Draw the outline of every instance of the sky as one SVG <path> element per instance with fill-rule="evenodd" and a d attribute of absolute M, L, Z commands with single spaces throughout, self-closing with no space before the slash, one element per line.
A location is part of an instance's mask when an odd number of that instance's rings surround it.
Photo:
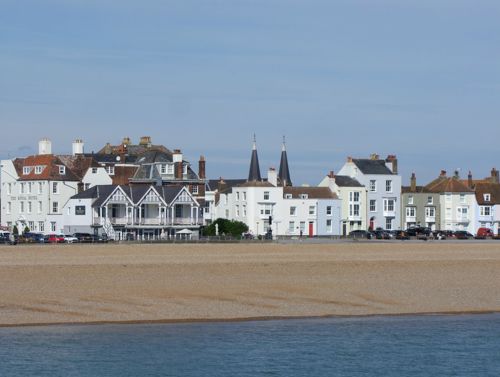
<path fill-rule="evenodd" d="M 0 0 L 0 158 L 22 157 L 36 152 L 39 138 L 50 137 L 54 153 L 70 153 L 73 139 L 83 138 L 86 152 L 100 149 L 107 141 L 117 145 L 125 135 L 138 142 L 140 136 L 151 136 L 154 143 L 181 150 L 194 167 L 200 155 L 206 156 L 208 177 L 241 178 L 247 177 L 253 137 L 255 133 L 262 173 L 279 164 L 282 139 L 285 135 L 291 175 L 295 184 L 317 184 L 330 170 L 339 171 L 348 156 L 364 158 L 375 152 L 384 157 L 396 153 L 404 184 L 415 171 L 419 185 L 429 182 L 443 169 L 451 173 L 457 168 L 464 177 L 470 169 L 475 178 L 487 176 L 492 167 L 500 168 L 500 22 L 500 2 L 496 0 L 307 0 L 143 0 Z"/>

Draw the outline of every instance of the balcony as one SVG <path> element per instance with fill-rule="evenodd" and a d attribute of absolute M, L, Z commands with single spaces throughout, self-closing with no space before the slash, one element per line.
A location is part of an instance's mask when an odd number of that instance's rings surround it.
<path fill-rule="evenodd" d="M 140 219 L 122 218 L 109 218 L 109 221 L 112 225 L 119 226 L 169 226 L 184 225 L 188 226 L 199 225 L 203 225 L 203 218 L 198 218 L 198 221 L 194 218 L 173 218 L 175 219 L 167 218 L 144 218 Z M 95 217 L 93 220 L 93 226 L 101 226 L 105 224 L 106 218 Z"/>
<path fill-rule="evenodd" d="M 425 222 L 428 223 L 435 223 L 436 221 L 436 217 L 434 216 L 425 216 Z"/>
<path fill-rule="evenodd" d="M 383 216 L 386 217 L 396 217 L 396 213 L 395 210 L 384 210 L 383 212 Z"/>
<path fill-rule="evenodd" d="M 458 224 L 459 223 L 463 224 L 467 224 L 471 221 L 470 220 L 468 217 L 464 216 L 458 216 L 456 220 Z"/>

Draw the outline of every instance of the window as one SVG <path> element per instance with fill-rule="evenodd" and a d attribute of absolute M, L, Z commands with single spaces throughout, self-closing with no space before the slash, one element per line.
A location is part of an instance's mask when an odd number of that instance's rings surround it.
<path fill-rule="evenodd" d="M 243 192 L 243 200 L 246 201 L 246 192 Z"/>
<path fill-rule="evenodd" d="M 490 202 L 491 198 L 491 195 L 488 193 L 487 193 L 483 195 L 484 197 L 484 201 L 489 202 Z"/>
<path fill-rule="evenodd" d="M 386 192 L 392 192 L 392 180 L 386 180 Z"/>
<path fill-rule="evenodd" d="M 51 232 L 55 232 L 56 230 L 56 222 L 52 222 L 50 223 L 51 225 Z"/>
<path fill-rule="evenodd" d="M 52 211 L 53 213 L 57 213 L 59 208 L 58 206 L 58 202 L 53 202 L 52 205 Z"/>
<path fill-rule="evenodd" d="M 80 216 L 85 215 L 86 211 L 86 207 L 84 206 L 75 206 L 75 215 L 76 215 Z"/>
<path fill-rule="evenodd" d="M 302 221 L 300 223 L 300 229 L 299 229 L 301 233 L 304 233 L 305 229 L 305 223 L 306 222 Z"/>
<path fill-rule="evenodd" d="M 297 207 L 294 206 L 290 207 L 290 216 L 296 216 L 296 208 Z"/>
<path fill-rule="evenodd" d="M 236 217 L 239 217 L 240 215 L 240 210 L 239 205 L 236 205 L 235 207 Z"/>
<path fill-rule="evenodd" d="M 23 175 L 29 175 L 31 171 L 31 167 L 23 167 Z"/>
<path fill-rule="evenodd" d="M 225 218 L 228 219 L 229 217 L 229 211 L 227 208 L 225 211 Z"/>
<path fill-rule="evenodd" d="M 369 185 L 369 191 L 372 192 L 376 192 L 376 180 L 370 180 Z"/>
<path fill-rule="evenodd" d="M 199 186 L 195 185 L 193 186 L 192 187 L 192 193 L 196 195 L 197 195 L 199 191 L 198 192 L 198 187 Z"/>
<path fill-rule="evenodd" d="M 359 204 L 350 204 L 349 207 L 349 216 L 354 217 L 359 217 Z"/>
<path fill-rule="evenodd" d="M 457 215 L 460 217 L 458 218 L 463 218 L 467 216 L 468 210 L 466 207 L 458 207 L 457 210 Z"/>
<path fill-rule="evenodd" d="M 44 167 L 42 166 L 36 166 L 35 169 L 35 174 L 37 174 L 38 175 L 42 173 Z"/>
<path fill-rule="evenodd" d="M 261 205 L 261 209 L 260 210 L 261 215 L 272 215 L 272 210 L 273 206 L 270 204 L 263 204 L 265 205 Z"/>
<path fill-rule="evenodd" d="M 30 230 L 31 231 L 35 230 L 34 229 L 34 221 L 29 221 L 28 223 L 28 227 Z"/>
<path fill-rule="evenodd" d="M 52 185 L 52 192 L 53 194 L 57 194 L 59 193 L 59 189 L 58 182 L 53 182 Z"/>
<path fill-rule="evenodd" d="M 369 203 L 369 211 L 372 212 L 376 212 L 376 200 L 371 199 Z"/>
<path fill-rule="evenodd" d="M 295 229 L 295 223 L 294 221 L 291 221 L 290 220 L 289 225 L 288 229 L 289 233 L 294 233 Z"/>
<path fill-rule="evenodd" d="M 27 213 L 31 213 L 32 211 L 32 203 L 33 202 L 29 201 L 27 203 Z"/>
<path fill-rule="evenodd" d="M 394 199 L 384 199 L 384 212 L 394 212 Z"/>
<path fill-rule="evenodd" d="M 174 173 L 174 164 L 167 164 L 167 174 L 169 175 L 173 175 Z"/>
<path fill-rule="evenodd" d="M 466 199 L 465 194 L 460 194 L 460 203 L 466 203 Z"/>
<path fill-rule="evenodd" d="M 45 227 L 43 226 L 45 225 L 43 221 L 39 221 L 38 224 L 38 229 L 40 232 L 44 232 Z"/>
<path fill-rule="evenodd" d="M 408 204 L 413 205 L 414 203 L 414 198 L 411 194 L 409 197 L 408 195 Z"/>
<path fill-rule="evenodd" d="M 300 194 L 300 199 L 308 199 L 308 194 Z"/>
<path fill-rule="evenodd" d="M 33 183 L 32 182 L 28 182 L 27 185 L 27 194 L 31 194 L 32 192 L 32 187 Z"/>
<path fill-rule="evenodd" d="M 326 220 L 326 224 L 327 232 L 330 233 L 331 233 L 333 229 L 332 228 L 332 221 L 333 220 L 330 219 Z"/>
<path fill-rule="evenodd" d="M 349 195 L 349 201 L 352 202 L 359 202 L 360 200 L 360 193 L 358 192 L 350 192 Z"/>
<path fill-rule="evenodd" d="M 406 217 L 414 217 L 416 216 L 416 212 L 415 207 L 406 207 Z"/>
<path fill-rule="evenodd" d="M 166 175 L 167 169 L 167 165 L 165 164 L 160 164 L 159 167 L 160 174 L 164 175 L 165 173 Z"/>
<path fill-rule="evenodd" d="M 227 205 L 228 203 L 228 195 L 226 194 L 223 195 L 224 199 L 224 204 Z"/>
<path fill-rule="evenodd" d="M 20 193 L 23 194 L 25 193 L 25 183 L 21 183 L 20 186 Z"/>
<path fill-rule="evenodd" d="M 22 200 L 20 203 L 20 213 L 24 213 L 25 209 L 25 204 Z"/>
<path fill-rule="evenodd" d="M 452 215 L 451 214 L 451 207 L 450 209 L 449 207 L 445 209 L 445 215 L 446 219 L 451 219 Z"/>
<path fill-rule="evenodd" d="M 236 201 L 239 201 L 240 199 L 240 194 L 237 190 L 236 195 Z"/>
<path fill-rule="evenodd" d="M 98 167 L 93 167 L 92 170 L 92 174 L 97 174 L 98 169 L 96 168 Z"/>
<path fill-rule="evenodd" d="M 316 207 L 314 206 L 309 206 L 309 215 L 315 215 L 316 211 Z"/>
<path fill-rule="evenodd" d="M 483 216 L 490 216 L 491 214 L 491 207 L 489 206 L 481 206 L 480 209 L 480 215 Z"/>
<path fill-rule="evenodd" d="M 64 166 L 59 166 L 59 174 L 61 175 L 65 175 L 66 171 L 66 167 Z"/>
<path fill-rule="evenodd" d="M 269 191 L 265 191 L 263 195 L 264 196 L 264 200 L 269 200 Z"/>
<path fill-rule="evenodd" d="M 38 212 L 39 214 L 42 213 L 42 201 L 38 201 Z"/>
<path fill-rule="evenodd" d="M 113 166 L 106 166 L 105 168 L 106 172 L 110 175 L 114 175 L 115 173 L 115 167 Z"/>
<path fill-rule="evenodd" d="M 12 209 L 12 204 L 13 203 L 9 202 L 7 204 L 7 212 L 5 213 L 10 214 Z"/>
<path fill-rule="evenodd" d="M 451 193 L 447 193 L 445 194 L 446 202 L 451 202 L 452 198 L 452 197 Z"/>
<path fill-rule="evenodd" d="M 7 195 L 11 195 L 12 191 L 12 184 L 10 183 L 8 183 Z"/>
<path fill-rule="evenodd" d="M 433 203 L 433 198 L 432 196 L 428 196 L 427 200 L 427 204 L 428 204 L 432 205 Z"/>
<path fill-rule="evenodd" d="M 42 194 L 43 190 L 43 184 L 42 182 L 38 182 L 38 194 Z"/>
<path fill-rule="evenodd" d="M 241 206 L 243 207 L 243 216 L 245 216 L 246 218 L 247 214 L 246 205 Z"/>
<path fill-rule="evenodd" d="M 386 225 L 385 229 L 388 230 L 392 230 L 392 218 L 386 218 Z"/>
<path fill-rule="evenodd" d="M 435 208 L 433 207 L 426 207 L 425 210 L 425 216 L 427 217 L 431 217 L 431 218 L 435 217 Z"/>
<path fill-rule="evenodd" d="M 326 209 L 326 215 L 331 216 L 332 214 L 332 206 L 327 206 Z"/>
<path fill-rule="evenodd" d="M 285 199 L 292 199 L 293 195 L 292 197 L 292 194 L 287 193 L 286 195 L 285 193 Z"/>

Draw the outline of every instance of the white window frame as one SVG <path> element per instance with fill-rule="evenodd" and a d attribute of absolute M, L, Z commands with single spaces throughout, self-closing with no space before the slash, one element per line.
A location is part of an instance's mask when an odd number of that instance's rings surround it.
<path fill-rule="evenodd" d="M 29 175 L 31 171 L 31 167 L 27 166 L 26 166 L 24 167 L 23 168 L 23 175 Z"/>
<path fill-rule="evenodd" d="M 413 205 L 414 203 L 414 199 L 413 195 L 409 195 L 411 196 L 408 196 L 408 203 L 406 204 Z"/>
<path fill-rule="evenodd" d="M 372 212 L 376 212 L 377 210 L 377 201 L 374 199 L 370 199 L 369 206 L 369 211 Z"/>
<path fill-rule="evenodd" d="M 297 214 L 297 207 L 295 206 L 290 206 L 289 212 L 290 216 L 296 216 Z"/>
<path fill-rule="evenodd" d="M 393 192 L 393 189 L 392 180 L 386 180 L 386 192 L 391 193 Z"/>
<path fill-rule="evenodd" d="M 66 167 L 61 165 L 60 167 L 59 165 L 59 174 L 61 175 L 65 175 L 66 173 Z"/>
<path fill-rule="evenodd" d="M 372 192 L 376 192 L 377 190 L 377 181 L 375 180 L 370 180 L 369 183 L 369 191 Z"/>
<path fill-rule="evenodd" d="M 35 173 L 36 175 L 40 175 L 43 171 L 44 166 L 38 165 L 39 166 L 35 166 Z"/>
<path fill-rule="evenodd" d="M 52 194 L 59 194 L 59 185 L 58 183 L 60 182 L 52 182 Z"/>
<path fill-rule="evenodd" d="M 270 200 L 270 192 L 268 191 L 264 191 L 263 194 L 263 199 L 266 200 Z"/>

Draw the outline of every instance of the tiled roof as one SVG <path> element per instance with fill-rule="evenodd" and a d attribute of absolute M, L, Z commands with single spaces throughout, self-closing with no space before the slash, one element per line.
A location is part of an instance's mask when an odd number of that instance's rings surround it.
<path fill-rule="evenodd" d="M 117 165 L 114 169 L 114 175 L 111 176 L 113 184 L 116 185 L 126 185 L 129 183 L 129 179 L 134 176 L 138 168 L 137 166 L 125 166 Z"/>
<path fill-rule="evenodd" d="M 338 199 L 338 196 L 327 187 L 284 187 L 283 191 L 285 195 L 286 194 L 291 194 L 293 199 L 300 199 L 300 195 L 306 194 L 309 199 Z"/>
<path fill-rule="evenodd" d="M 402 193 L 430 193 L 430 191 L 424 186 L 416 186 L 416 187 L 415 191 L 412 191 L 411 186 L 403 186 L 401 187 Z"/>
<path fill-rule="evenodd" d="M 237 187 L 276 187 L 267 181 L 248 181 L 238 185 Z"/>
<path fill-rule="evenodd" d="M 500 184 L 494 183 L 476 183 L 475 188 L 476 199 L 479 205 L 491 205 L 500 204 Z M 484 194 L 490 194 L 490 201 L 485 200 Z"/>
<path fill-rule="evenodd" d="M 80 179 L 69 167 L 64 164 L 58 156 L 52 155 L 35 155 L 14 160 L 14 165 L 18 174 L 20 181 L 35 181 L 40 180 L 63 181 L 79 181 Z M 31 167 L 29 174 L 23 174 L 24 167 Z M 43 166 L 42 170 L 38 175 L 36 172 L 36 166 Z M 64 166 L 64 174 L 60 174 L 60 166 Z"/>
<path fill-rule="evenodd" d="M 336 185 L 340 187 L 363 187 L 363 186 L 360 182 L 355 179 L 348 176 L 338 175 L 334 176 L 334 177 Z"/>
<path fill-rule="evenodd" d="M 474 191 L 465 184 L 457 177 L 451 177 L 441 176 L 436 179 L 425 186 L 428 192 L 435 193 L 443 193 L 447 192 L 454 193 L 466 193 Z"/>
<path fill-rule="evenodd" d="M 78 154 L 80 155 L 60 155 L 58 156 L 61 161 L 81 180 L 84 176 L 90 167 L 99 167 L 100 165 L 94 159 L 92 156 Z"/>
<path fill-rule="evenodd" d="M 352 159 L 353 162 L 358 168 L 362 173 L 367 174 L 393 175 L 392 171 L 386 166 L 385 160 L 361 159 Z"/>

